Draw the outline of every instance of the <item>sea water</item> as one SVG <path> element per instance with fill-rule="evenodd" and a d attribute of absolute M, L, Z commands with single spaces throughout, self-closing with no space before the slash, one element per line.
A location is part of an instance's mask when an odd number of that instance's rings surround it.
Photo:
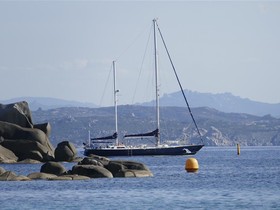
<path fill-rule="evenodd" d="M 226 148 L 222 147 L 204 147 L 195 157 L 199 163 L 199 169 L 197 173 L 187 173 L 184 168 L 185 163 L 189 156 L 131 157 L 111 158 L 138 161 L 147 165 L 153 173 L 154 177 L 142 178 L 103 178 L 80 181 L 42 181 L 0 182 L 0 209 L 118 209 L 280 209 L 280 147 L 241 147 L 241 153 L 238 157 L 235 147 Z M 0 164 L 4 168 L 25 176 L 32 172 L 40 171 L 41 164 Z M 71 169 L 73 163 L 65 163 L 66 168 Z"/>

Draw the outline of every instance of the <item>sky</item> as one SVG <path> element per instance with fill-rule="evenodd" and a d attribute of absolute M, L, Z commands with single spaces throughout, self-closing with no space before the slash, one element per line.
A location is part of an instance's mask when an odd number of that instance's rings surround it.
<path fill-rule="evenodd" d="M 276 1 L 37 1 L 0 1 L 0 101 L 24 96 L 37 97 L 48 97 L 92 103 L 103 106 L 111 106 L 113 101 L 111 72 L 112 66 L 112 61 L 116 59 L 117 73 L 118 104 L 127 104 L 148 101 L 153 99 L 154 93 L 152 86 L 154 77 L 152 68 L 153 56 L 152 48 L 148 44 L 153 19 L 157 18 L 158 23 L 166 42 L 184 89 L 206 93 L 220 93 L 229 92 L 240 97 L 262 102 L 273 103 L 280 103 L 280 26 L 280 2 Z M 163 50 L 159 45 L 160 95 L 175 92 L 179 90 L 173 75 L 162 71 L 172 71 Z"/>

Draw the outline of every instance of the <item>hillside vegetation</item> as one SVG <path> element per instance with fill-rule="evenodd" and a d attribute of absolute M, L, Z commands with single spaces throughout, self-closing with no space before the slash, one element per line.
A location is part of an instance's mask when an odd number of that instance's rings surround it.
<path fill-rule="evenodd" d="M 203 107 L 201 108 L 193 108 L 192 111 L 203 137 L 203 141 L 205 145 L 218 146 L 230 146 L 239 143 L 243 145 L 265 146 L 280 145 L 280 119 L 275 118 L 268 115 L 261 117 L 247 114 L 225 113 L 209 108 Z M 45 122 L 50 122 L 52 129 L 50 138 L 54 145 L 63 140 L 68 140 L 79 146 L 88 140 L 88 130 L 95 137 L 113 134 L 115 129 L 114 116 L 114 107 L 98 108 L 81 108 L 67 107 L 47 110 L 38 110 L 32 112 L 33 118 L 36 123 Z M 161 110 L 161 132 L 162 142 L 169 140 L 177 140 L 183 143 L 200 143 L 200 139 L 196 131 L 186 108 L 176 107 L 163 107 Z M 131 133 L 129 134 L 151 131 L 155 129 L 155 109 L 152 107 L 129 105 L 119 106 L 119 135 L 121 138 L 124 134 Z M 152 142 L 150 138 L 146 143 Z"/>

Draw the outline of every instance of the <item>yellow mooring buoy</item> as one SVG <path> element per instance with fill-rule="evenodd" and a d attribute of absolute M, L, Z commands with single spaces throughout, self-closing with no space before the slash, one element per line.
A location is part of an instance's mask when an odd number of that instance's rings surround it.
<path fill-rule="evenodd" d="M 198 161 L 194 158 L 190 158 L 186 160 L 185 169 L 187 172 L 197 172 L 199 168 L 199 166 Z"/>
<path fill-rule="evenodd" d="M 237 144 L 237 155 L 240 155 L 240 144 Z"/>

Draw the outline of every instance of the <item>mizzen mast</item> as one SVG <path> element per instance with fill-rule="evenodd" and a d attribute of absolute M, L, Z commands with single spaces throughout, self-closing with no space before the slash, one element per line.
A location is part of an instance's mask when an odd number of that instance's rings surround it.
<path fill-rule="evenodd" d="M 119 144 L 118 139 L 118 117 L 117 102 L 118 98 L 117 100 L 117 93 L 120 91 L 116 89 L 116 61 L 113 61 L 113 69 L 114 85 L 114 101 L 115 117 L 115 124 L 116 140 L 116 145 L 118 145 Z"/>

